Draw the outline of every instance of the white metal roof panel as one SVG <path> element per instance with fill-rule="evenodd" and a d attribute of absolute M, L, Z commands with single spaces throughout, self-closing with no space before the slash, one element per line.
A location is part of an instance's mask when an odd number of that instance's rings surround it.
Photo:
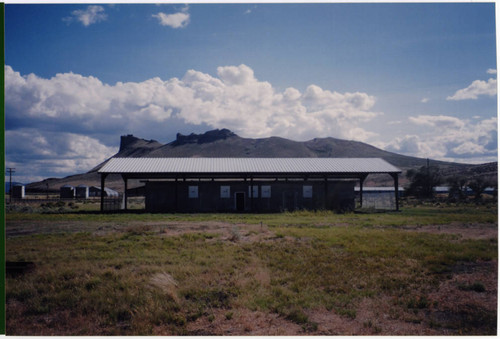
<path fill-rule="evenodd" d="M 192 173 L 285 173 L 400 173 L 400 169 L 379 158 L 112 158 L 97 172 L 102 173 L 140 173 L 144 174 L 151 173 L 159 174 Z"/>

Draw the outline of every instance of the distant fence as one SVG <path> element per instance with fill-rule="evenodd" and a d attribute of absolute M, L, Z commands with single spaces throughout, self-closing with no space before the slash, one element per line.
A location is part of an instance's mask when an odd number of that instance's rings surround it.
<path fill-rule="evenodd" d="M 363 208 L 387 209 L 395 209 L 396 207 L 395 196 L 394 192 L 379 192 L 375 193 L 369 192 L 371 193 L 363 192 L 363 199 L 362 204 Z M 358 207 L 360 198 L 358 193 L 356 199 Z"/>
<path fill-rule="evenodd" d="M 101 197 L 78 198 L 65 198 L 53 197 L 48 199 L 40 196 L 36 197 L 25 196 L 25 198 L 12 198 L 11 202 L 10 199 L 6 197 L 6 204 L 34 204 L 55 203 L 62 202 L 66 203 L 77 202 L 90 202 L 100 204 L 101 200 Z M 124 205 L 123 196 L 117 197 L 105 197 L 103 200 L 103 211 L 111 211 L 123 209 Z"/>
<path fill-rule="evenodd" d="M 114 197 L 112 198 L 104 198 L 103 203 L 103 211 L 113 211 L 120 210 L 124 208 L 124 204 L 123 197 Z"/>
<path fill-rule="evenodd" d="M 77 197 L 73 198 L 69 198 L 51 197 L 47 198 L 42 196 L 31 196 L 27 195 L 23 198 L 16 198 L 12 197 L 11 199 L 7 196 L 5 199 L 7 203 L 11 200 L 12 202 L 38 203 L 57 202 L 61 201 L 66 202 L 81 202 L 85 201 L 94 202 L 100 202 L 100 197 L 79 198 Z M 112 198 L 104 198 L 107 199 L 122 199 L 118 197 Z"/>

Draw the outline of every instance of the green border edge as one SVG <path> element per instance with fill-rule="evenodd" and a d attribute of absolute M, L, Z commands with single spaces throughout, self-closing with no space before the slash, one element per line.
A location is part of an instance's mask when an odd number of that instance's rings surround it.
<path fill-rule="evenodd" d="M 1 153 L 2 179 L 2 187 L 3 192 L 0 196 L 0 205 L 2 217 L 0 223 L 0 248 L 2 256 L 2 260 L 0 260 L 0 280 L 2 288 L 0 295 L 0 334 L 6 334 L 6 293 L 5 289 L 6 269 L 6 265 L 5 261 L 6 257 L 5 215 L 5 86 L 4 73 L 5 67 L 2 67 L 0 78 L 0 85 L 1 89 L 0 100 L 0 137 L 3 147 Z M 0 30 L 1 64 L 5 66 L 5 46 L 4 42 L 5 30 L 5 19 L 4 15 L 5 3 L 1 1 L 0 6 Z"/>

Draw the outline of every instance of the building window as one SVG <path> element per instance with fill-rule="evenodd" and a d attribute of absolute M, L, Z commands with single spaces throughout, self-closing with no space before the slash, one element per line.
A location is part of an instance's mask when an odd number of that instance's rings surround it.
<path fill-rule="evenodd" d="M 308 185 L 304 185 L 303 188 L 303 198 L 312 198 L 312 186 Z"/>
<path fill-rule="evenodd" d="M 261 197 L 264 198 L 270 198 L 271 196 L 271 186 L 261 186 Z"/>
<path fill-rule="evenodd" d="M 259 187 L 257 186 L 249 186 L 248 195 L 249 197 L 258 198 L 258 189 Z M 253 187 L 253 197 L 252 195 L 251 188 Z"/>
<path fill-rule="evenodd" d="M 188 187 L 189 191 L 188 189 L 188 194 L 189 198 L 198 198 L 198 186 L 190 186 Z"/>
<path fill-rule="evenodd" d="M 220 189 L 220 197 L 223 198 L 230 198 L 230 186 L 221 186 Z"/>

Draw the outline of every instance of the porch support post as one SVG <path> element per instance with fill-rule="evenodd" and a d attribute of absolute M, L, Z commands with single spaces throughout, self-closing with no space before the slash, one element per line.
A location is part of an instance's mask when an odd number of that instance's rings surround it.
<path fill-rule="evenodd" d="M 396 211 L 399 211 L 399 202 L 398 177 L 398 173 L 392 173 L 391 176 L 392 176 L 394 180 L 395 198 L 396 207 Z"/>
<path fill-rule="evenodd" d="M 101 192 L 100 209 L 102 213 L 104 210 L 104 197 L 105 179 L 107 175 L 107 173 L 101 173 Z"/>
<path fill-rule="evenodd" d="M 122 179 L 124 180 L 124 209 L 126 212 L 127 208 L 127 204 L 128 196 L 127 192 L 128 186 L 128 178 L 126 176 L 122 175 Z"/>
<path fill-rule="evenodd" d="M 178 178 L 176 175 L 175 182 L 175 188 L 174 192 L 175 196 L 175 212 L 178 212 L 179 208 L 178 203 Z"/>
<path fill-rule="evenodd" d="M 366 174 L 361 176 L 360 177 L 360 208 L 364 207 L 363 206 L 363 184 L 367 176 Z"/>
<path fill-rule="evenodd" d="M 253 211 L 253 197 L 254 199 L 253 190 L 253 176 L 251 176 L 250 179 L 250 211 Z"/>
<path fill-rule="evenodd" d="M 328 179 L 325 175 L 324 180 L 324 205 L 325 211 L 328 207 L 327 208 L 328 195 L 328 186 L 327 188 L 328 183 Z"/>

